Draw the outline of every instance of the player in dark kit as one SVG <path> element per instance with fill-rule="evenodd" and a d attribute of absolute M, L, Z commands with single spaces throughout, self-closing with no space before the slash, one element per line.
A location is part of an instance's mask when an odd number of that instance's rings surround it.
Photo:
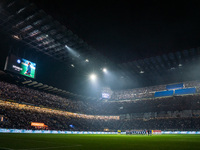
<path fill-rule="evenodd" d="M 152 130 L 147 130 L 148 136 L 151 135 L 152 135 Z"/>
<path fill-rule="evenodd" d="M 149 137 L 150 132 L 149 128 L 147 131 Z"/>
<path fill-rule="evenodd" d="M 23 73 L 30 76 L 31 74 L 31 65 L 30 67 L 31 63 L 29 62 L 28 61 L 28 66 L 26 71 L 27 72 Z"/>

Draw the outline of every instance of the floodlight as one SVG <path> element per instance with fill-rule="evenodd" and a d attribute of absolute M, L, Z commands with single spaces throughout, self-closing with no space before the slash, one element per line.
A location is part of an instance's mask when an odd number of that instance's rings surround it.
<path fill-rule="evenodd" d="M 141 70 L 140 73 L 143 74 L 144 72 L 145 71 Z"/>
<path fill-rule="evenodd" d="M 90 79 L 93 81 L 95 81 L 97 77 L 96 74 L 95 75 L 94 73 L 90 75 Z"/>
<path fill-rule="evenodd" d="M 75 51 L 77 50 L 73 50 L 75 49 L 68 47 L 70 46 L 65 45 L 65 47 L 68 51 L 69 53 L 76 57 L 80 57 L 80 54 L 77 54 L 79 53 Z"/>
<path fill-rule="evenodd" d="M 103 68 L 103 72 L 106 73 L 107 71 L 107 69 L 105 68 Z"/>
<path fill-rule="evenodd" d="M 17 40 L 21 40 L 21 37 L 18 35 L 12 35 L 13 38 Z"/>
<path fill-rule="evenodd" d="M 75 67 L 74 64 L 71 64 L 71 67 Z"/>
<path fill-rule="evenodd" d="M 20 59 L 19 59 L 17 59 L 17 63 L 19 63 L 20 65 L 21 61 Z"/>

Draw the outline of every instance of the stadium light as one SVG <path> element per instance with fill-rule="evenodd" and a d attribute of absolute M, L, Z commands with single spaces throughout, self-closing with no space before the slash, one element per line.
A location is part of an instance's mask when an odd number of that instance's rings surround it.
<path fill-rule="evenodd" d="M 143 74 L 144 72 L 145 71 L 141 70 L 140 73 Z"/>
<path fill-rule="evenodd" d="M 21 40 L 21 37 L 18 35 L 12 35 L 13 38 L 17 40 Z"/>
<path fill-rule="evenodd" d="M 17 63 L 20 64 L 21 62 L 21 60 L 19 59 L 17 59 Z"/>
<path fill-rule="evenodd" d="M 68 51 L 70 53 L 74 56 L 76 57 L 80 57 L 80 53 L 79 55 L 78 52 L 77 52 L 73 49 L 66 45 L 65 46 L 65 47 Z"/>
<path fill-rule="evenodd" d="M 75 67 L 74 64 L 71 64 L 71 67 Z"/>
<path fill-rule="evenodd" d="M 96 74 L 92 73 L 90 76 L 90 79 L 93 81 L 95 81 L 97 78 Z"/>
<path fill-rule="evenodd" d="M 105 68 L 103 68 L 103 72 L 106 73 L 107 73 L 107 69 Z"/>

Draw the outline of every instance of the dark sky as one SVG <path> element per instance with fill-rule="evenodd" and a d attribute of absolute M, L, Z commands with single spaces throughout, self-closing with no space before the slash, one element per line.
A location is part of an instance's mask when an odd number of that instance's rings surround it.
<path fill-rule="evenodd" d="M 181 50 L 193 48 L 200 46 L 200 3 L 198 0 L 188 1 L 166 1 L 166 2 L 158 0 L 150 1 L 140 1 L 138 2 L 125 0 L 121 1 L 120 0 L 106 1 L 93 1 L 95 2 L 84 1 L 80 2 L 75 0 L 71 1 L 63 0 L 52 1 L 46 0 L 34 0 L 34 3 L 40 8 L 71 30 L 86 42 L 111 60 L 118 63 L 127 62 L 143 58 L 160 55 L 166 53 Z"/>

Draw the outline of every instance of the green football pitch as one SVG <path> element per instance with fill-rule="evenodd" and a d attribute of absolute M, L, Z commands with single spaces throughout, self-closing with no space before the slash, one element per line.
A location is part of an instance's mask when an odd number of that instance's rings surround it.
<path fill-rule="evenodd" d="M 151 136 L 137 135 L 77 135 L 55 134 L 13 134 L 8 133 L 4 134 L 0 134 L 0 150 L 69 150 L 67 149 L 76 150 L 120 150 L 125 149 L 125 150 L 129 149 L 136 150 L 192 150 L 200 149 L 200 135 L 155 135 Z"/>

